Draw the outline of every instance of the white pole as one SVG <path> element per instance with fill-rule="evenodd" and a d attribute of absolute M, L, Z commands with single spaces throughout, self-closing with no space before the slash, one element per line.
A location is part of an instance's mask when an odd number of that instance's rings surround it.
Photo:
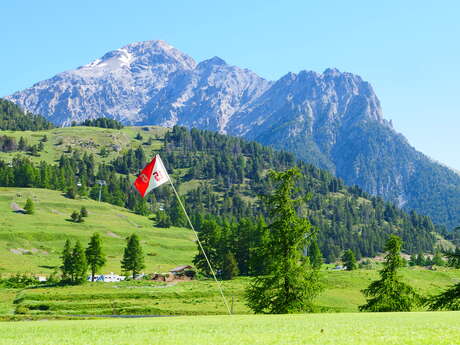
<path fill-rule="evenodd" d="M 178 200 L 178 201 L 182 208 L 189 224 L 195 235 L 197 241 L 201 250 L 202 251 L 205 258 L 213 276 L 213 277 L 217 284 L 226 307 L 229 315 L 231 315 L 232 314 L 226 299 L 223 293 L 222 287 L 220 283 L 217 279 L 214 271 L 209 260 L 203 247 L 196 231 L 193 226 L 193 225 L 179 196 L 174 186 L 170 177 L 168 176 L 169 181 Z"/>

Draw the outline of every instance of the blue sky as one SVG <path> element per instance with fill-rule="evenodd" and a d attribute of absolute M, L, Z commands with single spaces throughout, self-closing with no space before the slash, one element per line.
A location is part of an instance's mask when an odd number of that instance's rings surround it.
<path fill-rule="evenodd" d="M 320 72 L 329 67 L 358 74 L 371 83 L 381 100 L 385 118 L 392 119 L 396 129 L 404 134 L 416 148 L 439 161 L 460 170 L 459 144 L 460 112 L 458 104 L 460 72 L 460 3 L 455 1 L 287 1 L 198 1 L 177 0 L 173 1 L 104 1 L 33 1 L 2 1 L 0 5 L 2 50 L 0 56 L 0 96 L 4 96 L 65 70 L 83 65 L 111 50 L 132 42 L 161 38 L 199 61 L 217 55 L 232 64 L 251 69 L 265 78 L 276 79 L 290 71 L 313 70 Z"/>

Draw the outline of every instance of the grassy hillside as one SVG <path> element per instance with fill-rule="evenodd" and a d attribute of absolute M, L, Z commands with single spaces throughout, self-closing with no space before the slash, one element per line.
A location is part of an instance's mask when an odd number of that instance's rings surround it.
<path fill-rule="evenodd" d="M 108 257 L 107 267 L 103 268 L 105 272 L 120 272 L 120 261 L 125 245 L 125 238 L 135 232 L 140 236 L 146 258 L 146 272 L 162 271 L 180 264 L 190 264 L 195 252 L 196 246 L 192 240 L 193 236 L 190 230 L 177 228 L 161 229 L 153 227 L 153 222 L 146 217 L 134 214 L 123 208 L 108 204 L 86 199 L 75 200 L 66 198 L 58 191 L 30 188 L 0 188 L 0 273 L 7 274 L 26 272 L 45 274 L 51 274 L 60 264 L 59 257 L 66 239 L 80 240 L 85 247 L 90 237 L 94 232 L 99 232 L 102 236 L 104 249 Z M 14 212 L 12 208 L 13 202 L 22 207 L 29 196 L 34 201 L 36 208 L 35 215 L 27 215 Z M 68 220 L 72 210 L 79 210 L 83 205 L 89 210 L 89 216 L 84 223 L 73 223 Z"/>
<path fill-rule="evenodd" d="M 94 154 L 97 162 L 108 162 L 112 160 L 122 151 L 131 148 L 136 148 L 152 136 L 152 142 L 151 149 L 158 150 L 162 144 L 161 139 L 168 129 L 160 127 L 148 126 L 144 127 L 126 127 L 120 130 L 108 129 L 93 127 L 73 127 L 59 128 L 41 131 L 0 131 L 0 134 L 15 138 L 18 143 L 21 136 L 24 138 L 28 145 L 38 144 L 46 134 L 48 141 L 44 142 L 44 149 L 39 156 L 35 156 L 27 155 L 31 160 L 38 163 L 43 160 L 50 163 L 58 160 L 63 153 L 67 153 L 68 146 L 73 147 L 71 149 Z M 9 161 L 19 153 L 17 152 L 0 152 L 0 160 L 4 160 Z M 108 151 L 108 156 L 102 157 L 99 153 L 103 147 Z M 143 140 L 134 139 L 138 133 L 141 133 Z"/>
<path fill-rule="evenodd" d="M 127 344 L 136 345 L 159 344 L 167 345 L 188 344 L 210 345 L 219 344 L 243 345 L 250 344 L 313 344 L 396 345 L 404 344 L 419 345 L 429 345 L 433 344 L 444 345 L 458 344 L 460 312 L 432 312 L 430 313 L 376 313 L 342 314 L 286 315 L 231 316 L 213 316 L 118 320 L 66 321 L 0 323 L 0 344 L 5 345 L 21 344 L 66 345 L 74 344 L 115 345 Z"/>

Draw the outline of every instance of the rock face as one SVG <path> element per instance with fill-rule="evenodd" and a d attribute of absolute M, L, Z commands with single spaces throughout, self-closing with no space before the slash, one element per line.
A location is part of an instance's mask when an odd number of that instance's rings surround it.
<path fill-rule="evenodd" d="M 147 41 L 131 44 L 106 54 L 101 58 L 75 70 L 64 72 L 6 98 L 31 112 L 41 114 L 57 124 L 66 125 L 89 118 L 110 117 L 127 124 L 151 124 L 167 126 L 180 125 L 212 130 L 243 137 L 295 153 L 300 158 L 333 172 L 348 184 L 357 184 L 369 193 L 380 195 L 405 207 L 429 215 L 437 222 L 451 227 L 460 224 L 460 176 L 451 170 L 434 162 L 413 148 L 402 135 L 393 130 L 391 123 L 384 119 L 379 101 L 370 84 L 352 73 L 342 73 L 335 69 L 328 69 L 321 74 L 304 70 L 296 74 L 290 72 L 276 82 L 267 81 L 249 70 L 229 65 L 217 56 L 198 64 L 190 57 L 162 41 Z"/>

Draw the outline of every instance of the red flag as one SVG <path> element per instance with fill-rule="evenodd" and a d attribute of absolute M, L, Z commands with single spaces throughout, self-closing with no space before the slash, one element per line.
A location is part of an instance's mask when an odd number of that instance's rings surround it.
<path fill-rule="evenodd" d="M 134 185 L 143 198 L 147 194 L 152 190 L 165 183 L 169 181 L 169 176 L 159 155 L 156 155 L 153 159 L 142 171 L 135 181 Z"/>

